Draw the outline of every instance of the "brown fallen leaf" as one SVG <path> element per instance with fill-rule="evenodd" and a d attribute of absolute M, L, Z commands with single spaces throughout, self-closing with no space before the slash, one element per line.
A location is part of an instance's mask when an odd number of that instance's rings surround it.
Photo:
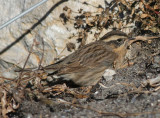
<path fill-rule="evenodd" d="M 147 14 L 141 14 L 140 18 L 141 17 L 142 18 L 151 17 Z"/>

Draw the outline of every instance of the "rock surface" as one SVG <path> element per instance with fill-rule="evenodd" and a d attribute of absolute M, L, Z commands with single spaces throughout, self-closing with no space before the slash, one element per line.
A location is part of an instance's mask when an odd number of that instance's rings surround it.
<path fill-rule="evenodd" d="M 98 8 L 92 6 L 88 7 L 87 5 L 81 4 L 86 1 L 84 0 L 80 2 L 75 1 L 57 0 L 51 1 L 53 0 L 48 0 L 47 2 L 41 5 L 26 15 L 15 21 L 6 27 L 0 30 L 0 41 L 1 39 L 0 48 L 0 66 L 1 64 L 0 74 L 5 77 L 9 78 L 13 78 L 17 75 L 10 70 L 16 65 L 22 68 L 28 56 L 30 50 L 32 49 L 32 53 L 27 63 L 26 67 L 37 67 L 41 59 L 43 52 L 42 39 L 44 42 L 44 56 L 43 60 L 42 65 L 48 65 L 54 62 L 56 57 L 63 57 L 69 54 L 70 52 L 66 50 L 66 44 L 68 41 L 75 42 L 75 38 L 68 40 L 70 36 L 77 33 L 78 31 L 74 29 L 72 23 L 68 24 L 67 28 L 65 27 L 59 17 L 63 10 L 65 6 L 72 8 L 72 10 L 77 11 L 81 8 L 87 11 L 94 11 Z M 28 9 L 32 6 L 41 1 L 39 0 L 12 0 L 14 1 L 6 0 L 0 0 L 0 13 L 1 17 L 0 20 L 0 24 L 2 24 Z M 103 1 L 99 1 L 96 0 L 88 2 L 95 5 L 93 6 L 97 6 L 100 4 L 104 5 Z M 35 42 L 33 48 L 32 47 L 33 42 Z M 5 66 L 3 62 L 3 61 L 5 61 Z M 10 71 L 13 74 L 9 74 Z"/>

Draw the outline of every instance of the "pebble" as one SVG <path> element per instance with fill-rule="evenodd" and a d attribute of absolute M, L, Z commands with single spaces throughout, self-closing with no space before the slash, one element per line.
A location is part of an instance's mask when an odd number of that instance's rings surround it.
<path fill-rule="evenodd" d="M 152 73 L 146 73 L 146 75 L 147 79 L 151 79 L 153 75 Z"/>
<path fill-rule="evenodd" d="M 109 81 L 113 79 L 113 75 L 117 74 L 116 73 L 114 70 L 110 69 L 106 69 L 103 75 L 103 77 L 107 80 L 105 81 Z"/>
<path fill-rule="evenodd" d="M 153 62 L 159 64 L 160 66 L 160 56 L 156 56 L 153 58 Z"/>

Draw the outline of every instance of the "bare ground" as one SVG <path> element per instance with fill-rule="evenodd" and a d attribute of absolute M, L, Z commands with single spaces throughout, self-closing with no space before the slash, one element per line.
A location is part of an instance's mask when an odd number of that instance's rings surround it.
<path fill-rule="evenodd" d="M 116 118 L 120 117 L 139 118 L 160 118 L 160 90 L 158 85 L 156 86 L 150 85 L 149 83 L 144 85 L 144 82 L 148 82 L 145 80 L 156 78 L 160 72 L 160 55 L 159 51 L 160 43 L 159 39 L 155 39 L 149 44 L 146 42 L 141 42 L 141 48 L 134 49 L 138 52 L 136 58 L 132 59 L 135 63 L 135 64 L 126 68 L 117 70 L 112 80 L 106 81 L 103 77 L 101 81 L 100 80 L 101 85 L 97 84 L 92 90 L 88 97 L 83 99 L 77 98 L 70 94 L 65 93 L 65 91 L 60 94 L 56 96 L 52 96 L 51 94 L 39 94 L 30 96 L 26 91 L 25 97 L 16 113 L 11 113 L 8 115 L 12 118 L 42 118 L 40 117 L 47 118 L 53 118 L 62 117 L 66 118 L 71 117 L 103 117 Z M 135 47 L 140 44 L 137 43 L 132 46 Z"/>

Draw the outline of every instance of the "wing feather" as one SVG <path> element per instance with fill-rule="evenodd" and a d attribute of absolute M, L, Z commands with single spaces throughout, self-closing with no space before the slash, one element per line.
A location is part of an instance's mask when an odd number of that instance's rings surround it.
<path fill-rule="evenodd" d="M 59 75 L 71 73 L 76 72 L 78 72 L 82 70 L 84 71 L 90 69 L 92 69 L 98 66 L 104 66 L 108 67 L 109 66 L 113 63 L 117 56 L 117 54 L 112 51 L 111 48 L 106 46 L 105 42 L 101 41 L 97 41 L 84 46 L 73 53 L 65 58 L 54 64 L 44 67 L 44 70 L 51 70 L 55 69 L 58 73 Z"/>

